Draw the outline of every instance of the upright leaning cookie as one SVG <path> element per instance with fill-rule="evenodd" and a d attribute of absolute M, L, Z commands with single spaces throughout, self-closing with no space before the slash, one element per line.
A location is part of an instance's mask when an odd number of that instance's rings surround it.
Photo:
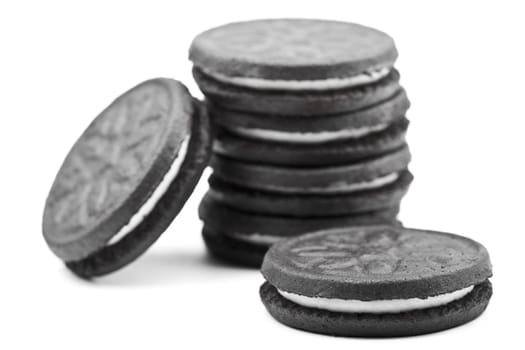
<path fill-rule="evenodd" d="M 170 224 L 190 195 L 208 161 L 211 147 L 207 114 L 190 95 L 181 83 L 168 79 L 155 79 L 140 84 L 119 97 L 94 120 L 80 137 L 65 159 L 55 179 L 46 202 L 43 219 L 43 234 L 50 248 L 76 274 L 83 277 L 89 277 L 107 274 L 134 260 L 148 248 Z"/>
<path fill-rule="evenodd" d="M 385 226 L 373 226 L 366 228 L 339 229 L 310 234 L 277 243 L 268 252 L 263 262 L 262 273 L 267 281 L 260 289 L 261 298 L 271 315 L 288 326 L 314 332 L 340 336 L 405 336 L 434 332 L 461 325 L 478 317 L 486 308 L 493 291 L 488 278 L 492 275 L 489 255 L 485 248 L 477 242 L 460 236 L 444 233 Z"/>

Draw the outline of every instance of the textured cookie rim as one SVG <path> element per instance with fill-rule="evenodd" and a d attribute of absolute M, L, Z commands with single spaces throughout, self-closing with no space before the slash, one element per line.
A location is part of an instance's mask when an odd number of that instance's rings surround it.
<path fill-rule="evenodd" d="M 241 87 L 221 82 L 201 72 L 198 68 L 193 67 L 193 76 L 197 84 L 207 99 L 216 105 L 234 111 L 262 114 L 273 114 L 308 118 L 314 116 L 322 116 L 328 114 L 338 114 L 349 113 L 374 106 L 395 96 L 403 89 L 400 84 L 400 74 L 395 68 L 385 77 L 372 83 L 349 88 L 320 91 L 305 90 L 299 91 L 271 90 L 262 90 L 245 87 Z"/>
<path fill-rule="evenodd" d="M 376 189 L 359 191 L 343 194 L 293 194 L 254 190 L 221 182 L 212 174 L 209 179 L 210 189 L 208 193 L 219 202 L 244 211 L 269 215 L 278 215 L 298 217 L 322 217 L 348 215 L 379 210 L 398 205 L 408 190 L 413 178 L 412 174 L 406 169 L 397 181 L 385 186 Z"/>
<path fill-rule="evenodd" d="M 271 215 L 243 211 L 218 202 L 206 194 L 199 205 L 199 217 L 209 229 L 220 232 L 234 232 L 240 235 L 248 235 L 253 234 L 282 236 L 283 239 L 290 238 L 311 232 L 316 232 L 323 229 L 331 228 L 368 225 L 372 223 L 379 224 L 390 224 L 394 225 L 398 222 L 396 218 L 400 210 L 399 206 L 388 208 L 381 210 L 364 213 L 337 216 L 317 217 L 308 217 L 304 218 L 291 216 Z"/>
<path fill-rule="evenodd" d="M 336 184 L 348 184 L 371 181 L 379 177 L 400 172 L 407 168 L 411 160 L 411 152 L 406 144 L 401 147 L 390 152 L 352 163 L 310 167 L 296 167 L 244 162 L 215 154 L 211 158 L 210 165 L 214 171 L 213 176 L 222 180 L 223 182 L 246 188 L 263 191 L 300 194 L 305 193 L 319 194 L 330 193 L 346 193 L 343 189 L 339 191 L 329 189 Z M 377 187 L 369 190 L 380 189 Z"/>
<path fill-rule="evenodd" d="M 405 117 L 401 117 L 384 130 L 358 138 L 346 139 L 320 143 L 300 144 L 268 141 L 241 136 L 222 128 L 217 128 L 216 137 L 213 143 L 213 151 L 218 155 L 244 162 L 252 162 L 276 166 L 295 166 L 302 167 L 323 166 L 334 166 L 366 161 L 368 159 L 376 158 L 383 154 L 392 152 L 406 144 L 406 135 L 408 130 L 409 122 Z"/>

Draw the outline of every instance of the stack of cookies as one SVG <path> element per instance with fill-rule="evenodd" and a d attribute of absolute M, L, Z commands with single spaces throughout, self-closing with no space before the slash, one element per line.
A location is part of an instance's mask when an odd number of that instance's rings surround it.
<path fill-rule="evenodd" d="M 382 32 L 354 24 L 311 20 L 268 20 L 231 24 L 203 33 L 195 39 L 190 52 L 196 79 L 206 96 L 208 108 L 193 97 L 182 83 L 171 79 L 149 79 L 121 95 L 90 123 L 67 155 L 47 196 L 42 225 L 44 237 L 51 250 L 79 277 L 87 279 L 112 273 L 141 256 L 163 233 L 185 205 L 210 159 L 214 174 L 209 178 L 210 188 L 200 205 L 204 238 L 211 254 L 235 262 L 261 267 L 265 281 L 260 290 L 260 298 L 270 314 L 284 325 L 312 332 L 340 336 L 378 337 L 405 336 L 435 332 L 467 323 L 482 314 L 490 301 L 492 268 L 486 248 L 471 239 L 447 233 L 403 228 L 397 221 L 400 203 L 413 178 L 407 168 L 411 158 L 404 138 L 408 125 L 405 114 L 410 106 L 393 65 L 398 54 L 391 38 Z"/>
<path fill-rule="evenodd" d="M 404 138 L 409 124 L 405 116 L 410 104 L 399 82 L 399 72 L 392 67 L 398 55 L 393 40 L 385 33 L 356 24 L 314 20 L 262 20 L 231 24 L 209 30 L 196 37 L 190 49 L 190 58 L 194 64 L 193 75 L 206 98 L 215 133 L 211 165 L 214 171 L 209 180 L 210 188 L 201 203 L 199 211 L 204 224 L 203 235 L 209 250 L 216 256 L 240 263 L 259 266 L 269 246 L 283 238 L 329 228 L 396 223 L 401 200 L 413 179 L 407 168 L 411 157 Z"/>

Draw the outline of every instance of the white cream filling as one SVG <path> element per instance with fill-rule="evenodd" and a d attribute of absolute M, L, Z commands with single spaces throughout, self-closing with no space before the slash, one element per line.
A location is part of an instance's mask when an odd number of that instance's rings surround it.
<path fill-rule="evenodd" d="M 429 297 L 424 299 L 417 298 L 382 300 L 363 301 L 359 300 L 349 300 L 333 298 L 315 297 L 309 297 L 284 291 L 277 289 L 279 293 L 285 298 L 297 304 L 307 307 L 337 312 L 354 313 L 397 313 L 414 310 L 434 307 L 444 305 L 463 297 L 472 291 L 475 286 L 470 286 L 465 288 L 451 292 Z"/>
<path fill-rule="evenodd" d="M 117 242 L 136 228 L 153 209 L 157 203 L 164 194 L 177 175 L 184 160 L 187 153 L 190 138 L 188 135 L 182 142 L 178 153 L 170 166 L 168 171 L 150 196 L 146 201 L 130 219 L 127 224 L 122 227 L 109 241 L 108 244 L 113 244 Z"/>
<path fill-rule="evenodd" d="M 399 177 L 399 173 L 395 172 L 386 175 L 380 176 L 368 181 L 349 183 L 343 181 L 341 182 L 332 183 L 324 187 L 317 187 L 311 186 L 307 188 L 279 187 L 275 186 L 275 190 L 276 189 L 282 192 L 295 193 L 299 188 L 301 192 L 314 193 L 336 193 L 343 192 L 347 193 L 361 190 L 372 189 L 378 188 L 389 184 L 395 182 Z"/>
<path fill-rule="evenodd" d="M 360 127 L 361 128 L 344 129 L 333 131 L 307 132 L 290 132 L 274 130 L 253 128 L 235 127 L 230 130 L 240 135 L 248 137 L 266 140 L 297 143 L 314 143 L 353 138 L 357 138 L 386 129 L 389 126 L 386 124 L 377 124 L 379 125 Z"/>
<path fill-rule="evenodd" d="M 318 90 L 339 89 L 362 85 L 377 81 L 389 74 L 391 67 L 382 67 L 370 70 L 353 76 L 340 78 L 332 78 L 317 80 L 290 80 L 268 79 L 245 77 L 236 76 L 232 77 L 200 67 L 199 67 L 204 73 L 219 81 L 230 84 L 258 89 L 295 90 Z"/>
<path fill-rule="evenodd" d="M 399 177 L 399 173 L 391 173 L 386 175 L 375 178 L 373 180 L 353 183 L 333 184 L 326 189 L 318 189 L 323 191 L 329 190 L 351 192 L 360 190 L 378 188 L 391 183 L 395 182 Z"/>
<path fill-rule="evenodd" d="M 236 239 L 247 242 L 261 245 L 270 246 L 279 241 L 285 237 L 279 236 L 268 235 L 256 233 L 249 234 L 233 233 L 227 234 Z"/>

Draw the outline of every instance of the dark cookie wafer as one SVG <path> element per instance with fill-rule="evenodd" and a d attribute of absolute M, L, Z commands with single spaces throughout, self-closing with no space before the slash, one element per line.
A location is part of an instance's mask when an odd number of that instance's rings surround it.
<path fill-rule="evenodd" d="M 202 33 L 193 40 L 190 50 L 190 59 L 198 66 L 229 76 L 240 76 L 267 79 L 310 80 L 353 76 L 375 67 L 392 66 L 397 56 L 397 51 L 392 38 L 386 34 L 377 30 L 356 24 L 333 21 L 305 19 L 268 19 L 254 21 L 233 23 L 214 28 Z"/>
<path fill-rule="evenodd" d="M 202 234 L 204 241 L 209 253 L 214 257 L 225 262 L 237 265 L 256 268 L 260 268 L 264 257 L 268 249 L 267 246 L 252 243 L 231 238 L 223 234 L 205 226 L 203 229 Z"/>
<path fill-rule="evenodd" d="M 401 118 L 392 124 L 384 130 L 361 137 L 322 143 L 307 143 L 299 144 L 293 143 L 264 141 L 237 135 L 223 129 L 218 129 L 212 150 L 217 154 L 241 161 L 286 166 L 331 166 L 351 163 L 374 157 L 391 152 L 402 147 L 405 143 L 405 136 L 410 122 L 405 118 Z"/>
<path fill-rule="evenodd" d="M 290 326 L 310 331 L 343 336 L 404 336 L 438 331 L 459 325 L 478 317 L 485 309 L 493 292 L 488 278 L 492 275 L 489 255 L 485 248 L 473 240 L 452 234 L 390 226 L 369 226 L 330 230 L 304 235 L 274 244 L 265 257 L 261 270 L 267 282 L 261 287 L 261 297 L 269 312 L 278 320 Z"/>
<path fill-rule="evenodd" d="M 291 327 L 311 332 L 337 336 L 356 337 L 392 337 L 411 336 L 446 330 L 469 322 L 481 315 L 486 308 L 492 295 L 492 287 L 490 281 L 485 281 L 475 287 L 467 296 L 443 306 L 394 314 L 348 313 L 341 313 L 305 307 L 292 302 L 282 297 L 274 287 L 268 283 L 264 283 L 260 289 L 260 297 L 268 311 L 276 320 Z"/>
<path fill-rule="evenodd" d="M 141 84 L 121 96 L 97 117 L 75 144 L 65 160 L 56 178 L 46 202 L 43 223 L 44 238 L 55 254 L 64 260 L 69 268 L 82 277 L 89 277 L 109 273 L 134 260 L 148 248 L 168 226 L 190 195 L 208 161 L 211 145 L 209 134 L 209 122 L 206 111 L 193 100 L 184 86 L 176 81 L 165 79 L 154 79 Z"/>
<path fill-rule="evenodd" d="M 211 165 L 214 171 L 214 176 L 232 184 L 254 189 L 292 193 L 342 193 L 348 191 L 349 186 L 359 183 L 368 182 L 378 178 L 401 172 L 407 168 L 411 158 L 408 146 L 399 149 L 376 158 L 369 159 L 359 162 L 334 166 L 318 167 L 288 167 L 242 162 L 216 155 L 212 156 Z"/>
<path fill-rule="evenodd" d="M 303 217 L 310 217 L 346 215 L 380 210 L 398 206 L 402 198 L 407 192 L 413 177 L 408 171 L 403 171 L 395 182 L 380 188 L 343 194 L 326 194 L 322 195 L 308 194 L 294 194 L 271 192 L 249 189 L 229 184 L 212 175 L 209 180 L 210 186 L 208 195 L 215 200 L 236 209 L 252 213 L 272 215 Z"/>
<path fill-rule="evenodd" d="M 212 122 L 232 131 L 237 128 L 273 130 L 287 132 L 303 132 L 338 131 L 344 129 L 368 127 L 372 127 L 383 124 L 388 125 L 398 120 L 406 113 L 410 106 L 405 90 L 401 90 L 388 99 L 362 109 L 350 112 L 335 114 L 330 114 L 324 113 L 317 116 L 311 116 L 307 118 L 300 116 L 289 116 L 278 114 L 241 112 L 228 109 L 208 101 L 208 108 Z"/>
<path fill-rule="evenodd" d="M 233 110 L 260 113 L 294 116 L 315 116 L 340 113 L 347 113 L 368 107 L 390 98 L 401 90 L 399 82 L 399 74 L 394 68 L 384 79 L 365 85 L 334 90 L 318 91 L 306 91 L 262 90 L 236 86 L 218 81 L 200 71 L 198 68 L 193 68 L 193 75 L 199 87 L 209 100 L 218 105 Z"/>
<path fill-rule="evenodd" d="M 215 200 L 210 195 L 205 195 L 199 206 L 199 217 L 205 224 L 209 228 L 217 232 L 227 233 L 231 233 L 248 236 L 252 234 L 274 236 L 291 237 L 297 235 L 329 228 L 384 224 L 397 224 L 396 217 L 399 211 L 399 207 L 397 206 L 378 211 L 350 215 L 323 217 L 309 217 L 303 218 L 282 216 L 268 215 L 246 212 L 223 204 Z"/>

